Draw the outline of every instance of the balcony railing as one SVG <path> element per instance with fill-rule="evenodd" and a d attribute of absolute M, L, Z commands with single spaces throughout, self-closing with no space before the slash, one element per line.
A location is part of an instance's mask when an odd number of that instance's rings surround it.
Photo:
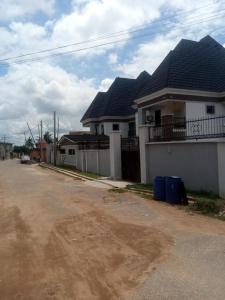
<path fill-rule="evenodd" d="M 162 124 L 159 126 L 149 126 L 149 142 L 166 141 L 180 140 L 197 139 L 203 139 L 218 138 L 225 137 L 225 116 L 219 116 L 217 117 L 203 118 L 192 120 L 185 120 L 183 119 L 179 121 L 178 118 L 171 123 L 166 124 Z"/>

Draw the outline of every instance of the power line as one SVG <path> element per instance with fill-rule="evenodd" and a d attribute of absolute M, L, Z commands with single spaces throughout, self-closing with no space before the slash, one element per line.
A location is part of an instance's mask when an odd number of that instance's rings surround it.
<path fill-rule="evenodd" d="M 11 63 L 14 64 L 20 64 L 28 62 L 28 63 L 33 62 L 41 61 L 42 60 L 48 58 L 61 56 L 83 51 L 101 47 L 118 43 L 131 40 L 139 39 L 144 37 L 151 36 L 150 34 L 142 34 L 144 35 L 134 36 L 134 37 L 117 40 L 110 42 L 96 45 L 88 47 L 78 49 L 69 51 L 51 54 L 46 56 L 28 59 L 24 60 L 19 60 Z M 193 24 L 199 24 L 200 24 L 206 21 L 218 18 L 218 15 L 217 15 L 212 18 L 210 18 L 204 19 L 199 22 Z M 192 24 L 186 24 L 182 26 L 179 27 L 183 28 L 192 25 Z"/>
<path fill-rule="evenodd" d="M 137 28 L 136 30 L 131 28 L 126 30 L 120 31 L 113 33 L 101 36 L 97 38 L 84 41 L 76 43 L 69 44 L 48 49 L 40 50 L 41 51 L 32 52 L 2 59 L 1 58 L 0 62 L 4 62 L 19 58 L 20 58 L 37 54 L 40 54 L 69 47 L 83 44 L 110 38 L 123 35 L 126 34 L 138 32 L 142 30 L 146 30 L 149 26 L 146 27 L 149 23 L 147 23 L 146 24 L 136 27 Z M 160 25 L 165 25 L 166 23 L 162 21 L 166 20 L 165 21 L 171 26 L 171 22 L 168 23 L 169 19 L 173 17 L 174 20 L 174 16 L 177 17 L 177 16 L 189 13 L 193 11 L 195 12 L 200 9 L 208 7 L 213 5 L 215 4 L 209 4 L 196 8 L 198 9 L 194 9 L 178 14 L 174 14 L 174 15 L 170 17 L 163 18 L 158 21 L 155 22 L 154 25 L 158 23 L 160 23 Z M 78 51 L 87 50 L 88 46 L 87 48 L 78 49 L 72 51 Z M 201 13 L 200 15 L 194 16 L 194 19 L 198 18 L 203 15 Z M 218 14 L 214 15 L 216 14 L 208 16 L 209 17 L 218 17 Z M 65 53 L 54 53 L 56 54 L 51 54 L 54 55 L 61 55 Z M 107 45 L 110 43 L 104 43 L 104 44 L 100 44 L 104 46 L 106 44 Z M 125 39 L 121 40 L 117 42 L 125 41 Z M 116 41 L 112 42 L 109 44 L 114 43 L 118 41 Z M 225 10 L 224 9 L 219 12 L 220 13 Z M 96 47 L 99 45 L 97 45 L 91 47 Z M 68 53 L 73 53 L 70 51 L 68 51 Z M 44 56 L 44 58 L 48 57 L 50 56 Z M 189 21 L 193 19 L 192 17 Z M 151 25 L 154 23 L 150 23 Z"/>
<path fill-rule="evenodd" d="M 105 43 L 95 45 L 78 49 L 62 52 L 52 54 L 41 57 L 34 58 L 23 60 L 18 60 L 14 62 L 11 63 L 13 64 L 18 64 L 41 61 L 41 60 L 49 58 L 63 56 L 63 55 L 67 55 L 83 51 L 89 50 L 106 46 L 131 40 L 142 39 L 140 38 L 152 36 L 152 34 L 147 33 L 142 35 L 137 35 L 133 37 L 120 39 L 113 41 Z M 208 18 L 196 23 L 190 24 L 181 25 L 180 27 L 182 28 L 186 28 L 186 27 L 194 24 L 194 25 L 203 23 L 203 22 L 218 18 L 218 15 L 217 15 L 212 18 Z M 220 16 L 224 16 L 224 12 L 223 14 Z"/>

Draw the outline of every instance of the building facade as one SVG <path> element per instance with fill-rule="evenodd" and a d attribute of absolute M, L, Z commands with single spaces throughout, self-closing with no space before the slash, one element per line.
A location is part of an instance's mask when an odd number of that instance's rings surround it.
<path fill-rule="evenodd" d="M 12 153 L 13 147 L 14 146 L 10 143 L 1 143 L 0 141 L 0 159 L 2 160 L 11 158 L 10 157 L 10 153 Z"/>

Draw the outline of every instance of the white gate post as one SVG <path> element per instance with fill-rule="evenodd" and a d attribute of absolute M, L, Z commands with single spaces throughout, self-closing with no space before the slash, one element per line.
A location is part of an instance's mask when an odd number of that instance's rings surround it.
<path fill-rule="evenodd" d="M 141 183 L 147 184 L 148 172 L 148 165 L 146 143 L 148 140 L 148 127 L 146 126 L 140 126 L 139 129 L 139 136 L 140 154 L 140 159 L 141 177 Z"/>
<path fill-rule="evenodd" d="M 114 132 L 110 133 L 110 174 L 111 178 L 117 180 L 121 179 L 122 175 L 121 166 L 121 134 L 118 130 L 117 132 Z"/>
<path fill-rule="evenodd" d="M 218 178 L 219 192 L 219 196 L 223 198 L 225 198 L 225 142 L 218 142 L 217 144 L 218 162 Z"/>

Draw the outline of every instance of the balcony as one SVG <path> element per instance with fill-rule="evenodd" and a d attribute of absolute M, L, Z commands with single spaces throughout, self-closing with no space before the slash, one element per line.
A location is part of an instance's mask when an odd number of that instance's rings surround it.
<path fill-rule="evenodd" d="M 220 138 L 225 137 L 225 116 L 216 116 L 218 117 L 202 118 L 191 120 L 186 120 L 183 118 L 174 118 L 172 122 L 161 122 L 161 125 L 153 125 L 149 126 L 149 142 L 157 142 L 170 141 L 200 139 Z"/>

